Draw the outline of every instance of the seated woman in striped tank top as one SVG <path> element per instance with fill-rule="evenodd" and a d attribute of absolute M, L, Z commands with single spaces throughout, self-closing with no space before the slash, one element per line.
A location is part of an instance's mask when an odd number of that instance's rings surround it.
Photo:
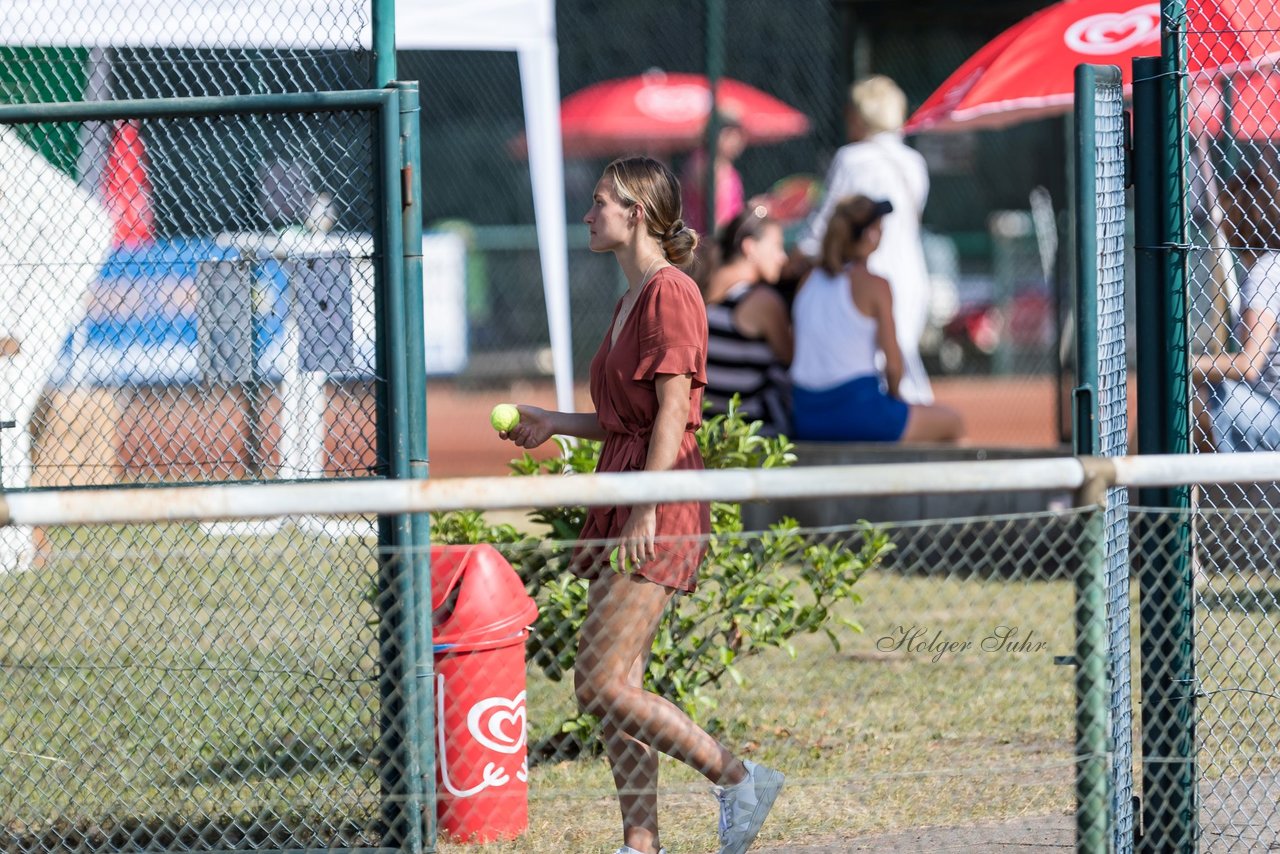
<path fill-rule="evenodd" d="M 801 440 L 883 442 L 950 442 L 962 435 L 962 421 L 955 411 L 939 405 L 908 405 L 898 395 L 905 365 L 893 322 L 893 298 L 888 281 L 869 272 L 866 261 L 881 241 L 881 218 L 893 209 L 890 203 L 855 195 L 836 205 L 823 240 L 820 266 L 812 270 L 801 285 L 793 305 L 796 351 L 792 365 L 794 437 Z M 884 356 L 883 376 L 878 366 L 877 350 Z"/>
<path fill-rule="evenodd" d="M 741 411 L 747 419 L 764 422 L 760 433 L 770 436 L 789 433 L 790 396 L 787 368 L 790 363 L 794 345 L 788 308 L 782 296 L 771 285 L 776 283 L 787 260 L 780 223 L 768 217 L 766 208 L 756 205 L 745 210 L 728 222 L 719 234 L 716 248 L 719 261 L 705 288 L 708 325 L 707 384 L 704 391 L 709 415 L 725 413 L 734 393 L 741 395 Z"/>

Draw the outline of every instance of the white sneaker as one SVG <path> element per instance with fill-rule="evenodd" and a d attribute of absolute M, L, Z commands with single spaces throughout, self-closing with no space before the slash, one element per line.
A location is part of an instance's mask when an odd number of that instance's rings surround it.
<path fill-rule="evenodd" d="M 745 854 L 759 832 L 784 783 L 784 775 L 780 772 L 756 764 L 750 761 L 743 761 L 748 773 L 747 779 L 738 784 L 725 787 L 715 787 L 714 792 L 720 803 L 719 838 L 721 843 L 720 854 Z"/>

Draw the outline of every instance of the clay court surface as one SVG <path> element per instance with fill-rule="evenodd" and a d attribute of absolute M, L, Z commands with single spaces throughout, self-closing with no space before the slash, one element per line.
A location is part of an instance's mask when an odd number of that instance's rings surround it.
<path fill-rule="evenodd" d="M 550 383 L 521 383 L 470 390 L 445 380 L 428 383 L 428 439 L 431 477 L 451 477 L 507 474 L 506 463 L 517 454 L 515 446 L 499 440 L 487 421 L 492 406 L 503 401 L 554 407 L 554 389 Z M 1058 445 L 1056 426 L 1055 381 L 1050 377 L 967 377 L 934 380 L 937 401 L 956 408 L 964 418 L 967 430 L 964 444 L 989 447 L 1054 448 Z M 583 384 L 576 391 L 578 409 L 590 409 L 589 395 Z"/>
<path fill-rule="evenodd" d="M 260 459 L 264 475 L 270 479 L 281 464 L 284 409 L 278 395 L 270 394 L 259 404 L 259 427 L 251 429 L 244 391 L 234 388 L 145 387 L 58 391 L 46 403 L 46 422 L 35 438 L 33 483 L 40 486 L 101 485 L 123 482 L 233 480 L 252 476 L 251 459 Z M 471 384 L 449 380 L 427 380 L 429 475 L 439 478 L 506 475 L 518 448 L 499 439 L 488 421 L 491 408 L 502 401 L 554 407 L 555 395 L 551 381 Z M 977 447 L 1059 450 L 1055 382 L 1046 376 L 944 378 L 934 381 L 937 400 L 960 411 L 966 425 L 965 445 Z M 376 467 L 372 392 L 367 383 L 327 387 L 324 473 L 331 476 L 365 476 Z M 575 390 L 578 411 L 592 409 L 584 383 Z M 556 452 L 550 443 L 536 452 L 542 457 Z M 257 437 L 257 452 L 250 447 L 250 437 Z"/>

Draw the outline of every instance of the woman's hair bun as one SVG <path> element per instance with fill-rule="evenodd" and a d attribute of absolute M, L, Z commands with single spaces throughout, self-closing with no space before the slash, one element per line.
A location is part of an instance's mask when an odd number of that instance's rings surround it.
<path fill-rule="evenodd" d="M 692 229 L 686 226 L 682 219 L 677 219 L 664 232 L 661 239 L 661 247 L 668 261 L 679 267 L 687 267 L 692 261 L 699 241 L 698 234 Z"/>

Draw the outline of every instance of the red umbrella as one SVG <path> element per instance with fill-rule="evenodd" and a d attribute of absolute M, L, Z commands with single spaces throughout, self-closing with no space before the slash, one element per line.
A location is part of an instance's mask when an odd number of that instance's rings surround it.
<path fill-rule="evenodd" d="M 1132 58 L 1160 53 L 1160 3 L 1131 0 L 1066 0 L 1041 10 L 999 35 L 954 72 L 907 122 L 907 133 L 992 128 L 1067 111 L 1073 102 L 1073 70 L 1079 63 L 1116 64 L 1122 69 L 1126 87 L 1130 84 Z M 1268 0 L 1192 0 L 1188 4 L 1189 72 L 1241 72 L 1280 58 L 1280 10 Z"/>
<path fill-rule="evenodd" d="M 708 80 L 701 75 L 652 71 L 639 76 L 604 81 L 584 88 L 564 99 L 561 108 L 561 126 L 566 155 L 608 155 L 631 149 L 651 153 L 666 153 L 691 149 L 702 142 L 711 101 Z M 717 87 L 717 106 L 720 112 L 733 117 L 741 124 L 749 143 L 771 143 L 802 135 L 809 130 L 808 116 L 768 94 L 739 81 L 721 77 Z"/>

